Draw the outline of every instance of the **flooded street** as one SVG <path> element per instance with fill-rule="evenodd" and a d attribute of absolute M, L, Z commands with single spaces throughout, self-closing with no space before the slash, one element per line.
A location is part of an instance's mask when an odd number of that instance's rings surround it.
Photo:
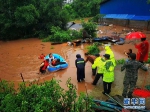
<path fill-rule="evenodd" d="M 96 87 L 91 84 L 94 78 L 92 75 L 91 64 L 89 61 L 86 65 L 85 74 L 86 74 L 85 78 L 85 82 L 77 83 L 75 63 L 76 55 L 76 54 L 80 53 L 82 57 L 87 58 L 84 56 L 84 52 L 86 49 L 87 44 L 84 44 L 81 46 L 73 48 L 67 45 L 66 43 L 57 45 L 53 45 L 52 46 L 50 42 L 40 42 L 42 41 L 36 38 L 30 38 L 32 39 L 28 39 L 11 41 L 4 42 L 0 41 L 0 79 L 15 82 L 15 86 L 22 81 L 20 74 L 21 73 L 23 74 L 24 80 L 28 82 L 29 81 L 39 80 L 39 82 L 44 82 L 42 81 L 50 80 L 54 77 L 57 79 L 62 81 L 60 83 L 63 88 L 67 88 L 65 84 L 68 78 L 72 77 L 71 78 L 72 83 L 77 86 L 78 93 L 87 91 L 86 90 L 86 86 L 88 91 L 89 92 L 93 92 L 92 95 L 97 98 L 100 99 L 105 100 L 106 96 L 102 95 L 103 88 L 102 84 L 102 80 L 100 79 Z M 64 57 L 69 64 L 69 67 L 66 69 L 51 73 L 43 75 L 41 75 L 37 74 L 41 63 L 43 60 L 37 58 L 39 57 L 41 53 L 45 54 L 46 55 L 50 53 L 56 53 Z M 123 86 L 123 82 L 124 72 L 120 72 L 120 66 L 119 64 L 116 68 L 115 73 L 115 80 L 113 84 L 112 85 L 112 91 L 111 95 L 113 95 L 117 94 L 121 95 Z M 124 54 L 124 50 L 128 50 L 129 48 L 133 49 L 133 52 L 137 52 L 133 45 L 134 44 L 126 44 L 124 45 L 113 45 L 112 48 L 113 52 L 114 50 L 115 58 L 118 59 L 127 58 Z M 143 72 L 140 70 L 138 79 L 137 86 L 142 87 L 144 81 L 146 85 L 150 85 L 150 74 L 147 73 L 149 72 Z M 104 53 L 103 48 L 101 48 L 101 55 L 105 54 Z M 150 105 L 150 99 L 148 99 L 149 104 L 146 105 Z"/>

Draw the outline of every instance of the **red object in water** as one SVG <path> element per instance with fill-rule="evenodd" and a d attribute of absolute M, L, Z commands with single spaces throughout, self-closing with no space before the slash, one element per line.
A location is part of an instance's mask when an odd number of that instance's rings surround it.
<path fill-rule="evenodd" d="M 126 37 L 126 39 L 137 39 L 146 38 L 146 35 L 144 33 L 140 32 L 133 32 L 129 33 Z"/>
<path fill-rule="evenodd" d="M 149 90 L 139 89 L 135 89 L 133 92 L 134 95 L 137 96 L 145 98 L 150 97 L 150 91 Z"/>
<path fill-rule="evenodd" d="M 43 54 L 42 54 L 37 58 L 42 59 L 44 59 L 45 55 Z"/>

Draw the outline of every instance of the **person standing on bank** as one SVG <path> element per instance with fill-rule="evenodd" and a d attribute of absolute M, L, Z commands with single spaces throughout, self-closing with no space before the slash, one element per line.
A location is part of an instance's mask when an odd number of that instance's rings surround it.
<path fill-rule="evenodd" d="M 82 57 L 81 59 L 81 55 L 79 54 L 76 55 L 77 60 L 76 58 L 75 63 L 77 70 L 77 78 L 78 82 L 83 81 L 85 77 L 85 61 Z"/>
<path fill-rule="evenodd" d="M 104 91 L 101 93 L 105 94 L 105 93 L 109 94 L 111 91 L 111 85 L 114 80 L 114 69 L 115 67 L 111 59 L 110 60 L 110 55 L 108 54 L 104 54 L 106 55 L 103 55 L 105 59 L 104 67 L 103 80 L 103 85 Z"/>
<path fill-rule="evenodd" d="M 138 77 L 138 69 L 140 68 L 145 71 L 149 70 L 147 69 L 149 68 L 145 66 L 140 62 L 136 61 L 136 55 L 135 53 L 131 53 L 129 56 L 129 60 L 126 62 L 125 63 L 121 68 L 121 72 L 122 71 L 126 69 L 123 83 L 124 86 L 122 95 L 124 98 L 129 97 L 127 98 L 132 98 L 132 94 L 134 89 L 135 88 Z"/>
<path fill-rule="evenodd" d="M 105 46 L 105 54 L 109 54 L 110 55 L 110 59 L 113 63 L 115 67 L 116 66 L 116 62 L 113 51 L 111 50 L 109 46 Z"/>
<path fill-rule="evenodd" d="M 150 43 L 146 40 L 146 36 L 145 38 L 141 38 L 141 43 L 137 45 L 138 44 L 134 44 L 136 49 L 138 49 L 137 55 L 136 59 L 142 63 L 145 63 L 143 62 L 148 60 L 149 44 Z"/>
<path fill-rule="evenodd" d="M 101 76 L 103 79 L 104 65 L 104 61 L 100 56 L 99 54 L 94 55 L 98 57 L 95 59 L 93 66 L 92 64 L 92 69 L 98 68 L 97 69 L 97 73 L 95 78 L 92 84 L 95 85 L 96 85 L 98 81 L 100 78 Z"/>
<path fill-rule="evenodd" d="M 132 53 L 132 49 L 128 49 L 128 52 L 124 51 L 124 53 L 127 57 L 128 56 L 129 59 L 129 55 Z M 128 61 L 128 59 L 125 60 Z"/>

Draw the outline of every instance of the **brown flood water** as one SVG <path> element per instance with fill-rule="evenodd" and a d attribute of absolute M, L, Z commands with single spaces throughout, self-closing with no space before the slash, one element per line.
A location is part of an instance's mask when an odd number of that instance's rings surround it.
<path fill-rule="evenodd" d="M 84 51 L 86 51 L 85 47 L 86 49 L 87 44 L 84 44 L 78 47 L 73 48 L 67 45 L 66 43 L 57 45 L 53 45 L 52 46 L 50 42 L 40 42 L 42 41 L 36 38 L 32 38 L 28 39 L 11 41 L 4 42 L 0 41 L 0 78 L 4 80 L 11 81 L 15 82 L 16 88 L 18 84 L 18 83 L 23 82 L 21 78 L 20 73 L 22 73 L 25 81 L 30 81 L 38 80 L 38 78 L 40 82 L 42 82 L 46 80 L 50 80 L 54 77 L 57 79 L 63 81 L 60 83 L 63 88 L 67 88 L 65 84 L 68 78 L 72 77 L 71 78 L 73 84 L 76 85 L 78 92 L 84 92 L 86 91 L 86 87 L 89 92 L 95 87 L 91 84 L 94 78 L 92 75 L 91 67 L 91 63 L 89 61 L 86 65 L 86 69 L 85 71 L 86 75 L 85 78 L 85 82 L 78 83 L 76 77 L 76 72 L 75 63 L 76 55 L 77 53 L 82 54 L 80 55 L 86 59 L 84 55 Z M 55 53 L 59 54 L 66 59 L 66 60 L 69 64 L 69 68 L 55 72 L 42 75 L 37 74 L 40 65 L 43 60 L 38 59 L 38 58 L 41 53 L 45 54 L 46 55 L 50 53 Z M 120 59 L 125 58 L 127 57 L 123 54 L 124 50 L 125 50 L 132 48 L 134 53 L 136 50 L 132 44 L 126 44 L 124 45 L 115 45 L 111 47 L 114 52 L 116 59 Z M 101 53 L 103 56 L 104 52 L 103 49 L 101 47 Z"/>
<path fill-rule="evenodd" d="M 41 40 L 35 38 L 31 38 L 31 39 L 20 40 L 5 42 L 0 42 L 0 51 L 1 49 L 0 56 L 0 78 L 3 79 L 17 83 L 22 81 L 20 74 L 21 73 L 22 73 L 25 81 L 31 81 L 40 79 L 38 80 L 40 81 L 51 80 L 52 77 L 56 77 L 56 79 L 61 80 L 61 85 L 64 89 L 66 87 L 65 83 L 70 76 L 72 80 L 72 83 L 76 85 L 78 91 L 85 91 L 85 84 L 87 85 L 89 91 L 90 90 L 91 90 L 93 86 L 91 84 L 94 78 L 91 74 L 91 65 L 89 61 L 86 65 L 86 74 L 85 83 L 78 83 L 77 84 L 76 75 L 76 70 L 74 62 L 76 58 L 76 54 L 80 53 L 79 54 L 86 59 L 86 57 L 84 57 L 84 53 L 82 49 L 85 49 L 86 44 L 83 45 L 75 48 L 70 47 L 65 44 L 55 45 L 52 46 L 51 43 L 47 42 L 41 42 Z M 42 53 L 46 54 L 46 55 L 50 53 L 57 53 L 64 57 L 69 64 L 69 67 L 66 69 L 44 75 L 41 75 L 37 74 L 39 67 L 40 64 L 43 60 L 38 59 L 38 56 Z M 123 54 L 122 50 L 126 48 L 125 46 L 119 46 L 119 50 L 117 46 L 113 46 L 113 50 L 117 59 L 126 58 Z M 104 54 L 104 51 L 101 51 L 101 54 Z"/>
<path fill-rule="evenodd" d="M 60 83 L 63 88 L 66 88 L 65 84 L 67 80 L 67 79 L 71 77 L 72 81 L 72 83 L 76 85 L 78 91 L 85 91 L 85 84 L 87 85 L 89 91 L 90 89 L 91 91 L 92 87 L 91 82 L 93 81 L 93 77 L 91 75 L 91 69 L 86 69 L 86 78 L 85 83 L 81 83 L 77 83 L 76 76 L 76 70 L 75 65 L 76 53 L 80 53 L 83 58 L 84 54 L 80 47 L 77 47 L 74 49 L 66 44 L 55 45 L 51 45 L 51 43 L 49 42 L 41 42 L 41 40 L 34 38 L 30 38 L 32 39 L 19 40 L 4 42 L 0 42 L 0 78 L 6 80 L 15 82 L 15 84 L 17 84 L 22 81 L 20 74 L 21 73 L 22 73 L 25 81 L 32 81 L 40 79 L 38 80 L 41 82 L 47 80 L 51 80 L 53 76 L 57 79 L 63 81 Z M 41 53 L 45 54 L 46 55 L 50 53 L 55 53 L 59 54 L 64 57 L 69 64 L 69 68 L 55 72 L 42 75 L 37 74 L 40 64 L 43 60 L 39 59 L 38 58 Z M 90 63 L 87 63 L 86 68 L 90 68 Z"/>
<path fill-rule="evenodd" d="M 76 76 L 76 70 L 74 62 L 76 58 L 76 54 L 78 53 L 82 55 L 81 56 L 85 58 L 84 55 L 84 53 L 82 49 L 85 49 L 85 47 L 81 49 L 81 47 L 80 46 L 73 49 L 72 47 L 68 46 L 65 44 L 56 45 L 52 46 L 51 43 L 47 42 L 41 42 L 41 40 L 35 38 L 31 38 L 31 39 L 20 40 L 5 42 L 0 42 L 0 51 L 1 49 L 0 56 L 0 74 L 1 74 L 0 78 L 3 79 L 10 81 L 19 82 L 23 81 L 22 80 L 20 74 L 21 73 L 22 73 L 25 81 L 31 81 L 36 80 L 40 78 L 40 81 L 49 80 L 51 80 L 52 77 L 56 77 L 56 79 L 58 79 L 62 81 L 61 84 L 64 88 L 65 87 L 65 83 L 68 78 L 70 77 L 72 78 L 72 82 L 77 86 L 78 90 L 79 91 L 83 91 L 85 90 L 85 86 L 84 83 L 77 83 Z M 66 69 L 44 75 L 39 75 L 37 74 L 38 70 L 40 64 L 43 60 L 38 59 L 38 56 L 42 53 L 46 54 L 46 55 L 50 53 L 57 53 L 66 58 L 67 62 L 69 63 L 69 67 Z M 92 89 L 92 85 L 91 84 L 93 80 L 93 78 L 91 74 L 91 68 L 90 70 L 91 64 L 88 62 L 86 65 L 86 78 L 85 82 L 87 85 L 89 90 Z M 83 44 L 82 48 L 84 46 Z"/>

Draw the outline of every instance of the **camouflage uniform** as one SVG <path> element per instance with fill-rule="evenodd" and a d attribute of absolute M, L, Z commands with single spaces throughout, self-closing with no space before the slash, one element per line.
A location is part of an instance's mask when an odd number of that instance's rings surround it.
<path fill-rule="evenodd" d="M 134 88 L 135 88 L 138 77 L 138 69 L 140 68 L 145 71 L 146 71 L 148 70 L 146 66 L 145 66 L 141 63 L 135 60 L 131 60 L 127 61 L 121 68 L 121 70 L 122 72 L 125 68 L 126 70 L 124 79 L 123 83 L 124 85 L 124 87 L 122 95 L 123 97 L 127 97 L 128 94 L 128 97 L 132 97 L 132 95 Z M 128 91 L 129 88 L 129 93 Z"/>

